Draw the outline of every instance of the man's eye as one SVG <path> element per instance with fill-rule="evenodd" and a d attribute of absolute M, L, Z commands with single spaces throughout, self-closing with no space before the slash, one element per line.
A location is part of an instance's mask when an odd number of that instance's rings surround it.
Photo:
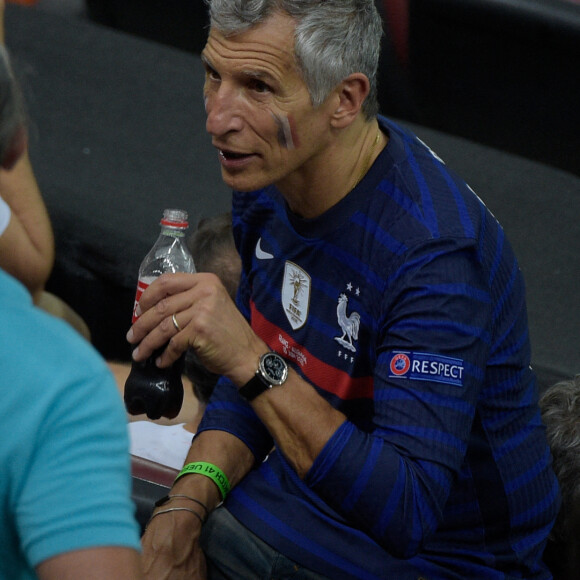
<path fill-rule="evenodd" d="M 219 80 L 219 75 L 216 70 L 211 67 L 207 62 L 203 62 L 205 72 L 205 76 L 206 80 Z"/>
<path fill-rule="evenodd" d="M 256 92 L 261 93 L 271 92 L 271 89 L 269 85 L 262 81 L 257 79 L 255 79 L 250 82 L 250 89 Z"/>

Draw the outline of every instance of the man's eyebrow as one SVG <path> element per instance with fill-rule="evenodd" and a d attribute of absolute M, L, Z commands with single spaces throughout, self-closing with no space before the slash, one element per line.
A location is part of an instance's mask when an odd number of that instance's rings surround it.
<path fill-rule="evenodd" d="M 251 69 L 243 69 L 239 72 L 244 75 L 262 80 L 263 79 L 272 79 L 272 77 L 269 73 L 262 71 Z"/>
<path fill-rule="evenodd" d="M 200 56 L 203 65 L 213 70 L 215 70 L 213 66 L 207 57 L 202 53 Z"/>
<path fill-rule="evenodd" d="M 272 82 L 276 80 L 269 72 L 259 70 L 251 69 L 242 69 L 239 73 L 243 75 L 260 81 L 267 81 Z"/>
<path fill-rule="evenodd" d="M 240 71 L 237 74 L 258 80 L 274 82 L 277 79 L 268 72 L 254 69 L 244 69 Z M 205 67 L 210 69 L 214 72 L 216 70 L 210 60 L 202 53 L 200 56 L 202 63 Z"/>

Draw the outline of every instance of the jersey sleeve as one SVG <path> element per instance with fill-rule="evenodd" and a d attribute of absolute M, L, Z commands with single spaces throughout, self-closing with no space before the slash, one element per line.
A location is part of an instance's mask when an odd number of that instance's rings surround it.
<path fill-rule="evenodd" d="M 479 264 L 477 250 L 469 240 L 439 240 L 410 252 L 394 277 L 384 301 L 385 316 L 382 324 L 374 377 L 374 426 L 370 432 L 360 430 L 348 421 L 336 432 L 312 466 L 306 481 L 322 498 L 396 556 L 407 558 L 415 554 L 429 535 L 438 525 L 454 479 L 460 470 L 464 459 L 490 350 L 491 330 L 494 315 L 489 287 L 490 283 Z"/>

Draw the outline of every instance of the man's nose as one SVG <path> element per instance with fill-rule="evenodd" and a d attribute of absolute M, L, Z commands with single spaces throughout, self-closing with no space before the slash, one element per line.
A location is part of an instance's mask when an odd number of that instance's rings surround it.
<path fill-rule="evenodd" d="M 239 131 L 243 124 L 243 119 L 241 113 L 240 95 L 232 88 L 222 84 L 217 90 L 206 96 L 206 111 L 207 115 L 206 124 L 206 131 L 213 136 L 221 136 L 233 131 Z"/>

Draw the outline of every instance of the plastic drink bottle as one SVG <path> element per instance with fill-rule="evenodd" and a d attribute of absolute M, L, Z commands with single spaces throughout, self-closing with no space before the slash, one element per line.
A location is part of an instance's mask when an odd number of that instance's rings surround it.
<path fill-rule="evenodd" d="M 133 361 L 131 371 L 125 384 L 124 399 L 127 411 L 133 415 L 146 413 L 149 418 L 155 420 L 163 416 L 171 419 L 177 416 L 183 403 L 183 390 L 182 375 L 184 363 L 183 354 L 171 367 L 160 369 L 154 362 L 167 345 L 164 345 L 150 356 L 147 360 L 139 362 Z M 136 309 L 142 294 L 155 279 L 167 272 L 195 272 L 194 261 L 185 243 L 185 234 L 188 227 L 188 215 L 186 211 L 174 209 L 165 209 L 161 222 L 161 231 L 157 240 L 140 265 L 137 289 L 133 312 L 133 322 L 137 321 Z"/>

